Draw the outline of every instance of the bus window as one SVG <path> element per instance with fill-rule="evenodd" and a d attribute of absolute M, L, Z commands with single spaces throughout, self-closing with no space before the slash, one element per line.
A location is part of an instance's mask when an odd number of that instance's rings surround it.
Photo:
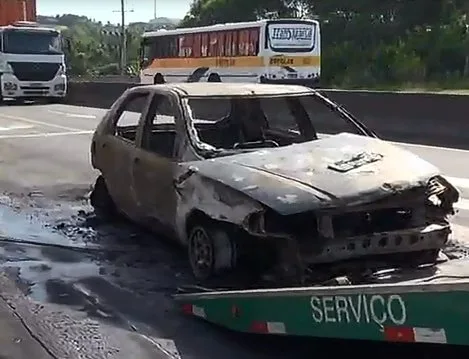
<path fill-rule="evenodd" d="M 238 33 L 237 31 L 233 31 L 231 32 L 232 36 L 232 47 L 231 52 L 232 56 L 237 56 L 238 54 L 238 37 L 239 39 Z"/>
<path fill-rule="evenodd" d="M 248 42 L 248 34 L 245 30 L 241 30 L 238 34 L 238 54 L 241 56 L 245 56 L 246 54 L 246 46 Z"/>
<path fill-rule="evenodd" d="M 188 35 L 183 35 L 179 36 L 178 43 L 179 41 L 179 57 L 191 57 L 192 55 L 192 45 L 193 35 L 191 34 L 186 34 Z"/>
<path fill-rule="evenodd" d="M 206 57 L 208 56 L 208 52 L 209 38 L 207 33 L 205 33 L 201 35 L 201 49 L 202 57 Z"/>
<path fill-rule="evenodd" d="M 169 42 L 169 56 L 167 57 L 173 58 L 178 57 L 178 43 L 176 35 L 168 38 Z"/>
<path fill-rule="evenodd" d="M 192 49 L 193 49 L 193 57 L 199 58 L 200 56 L 201 58 L 201 34 L 194 34 Z"/>
<path fill-rule="evenodd" d="M 225 55 L 225 42 L 224 37 L 225 39 L 225 33 L 223 32 L 219 32 L 217 38 L 217 56 L 224 57 Z"/>
<path fill-rule="evenodd" d="M 215 32 L 211 32 L 209 35 L 209 52 L 208 56 L 211 57 L 216 57 L 217 55 L 218 45 L 217 47 L 218 40 L 217 33 Z"/>
<path fill-rule="evenodd" d="M 158 58 L 164 58 L 168 57 L 169 52 L 168 51 L 168 47 L 169 41 L 168 43 L 168 38 L 164 37 L 160 37 L 158 40 L 157 45 L 157 50 Z"/>
<path fill-rule="evenodd" d="M 231 49 L 232 51 L 232 45 L 231 47 L 232 41 L 232 33 L 231 31 L 227 31 L 225 34 L 225 41 L 224 46 L 225 44 L 225 50 L 224 52 L 227 57 L 232 56 Z"/>
<path fill-rule="evenodd" d="M 157 43 L 156 43 L 155 39 L 151 39 L 145 38 L 142 42 L 142 52 L 143 50 L 142 57 L 142 61 L 143 59 L 147 59 L 149 60 L 158 57 L 157 54 L 156 47 Z M 1 39 L 1 35 L 0 33 L 0 37 Z"/>
<path fill-rule="evenodd" d="M 259 29 L 252 29 L 251 31 L 250 29 L 250 33 L 249 46 L 250 44 L 249 52 L 249 56 L 257 56 L 259 52 Z"/>

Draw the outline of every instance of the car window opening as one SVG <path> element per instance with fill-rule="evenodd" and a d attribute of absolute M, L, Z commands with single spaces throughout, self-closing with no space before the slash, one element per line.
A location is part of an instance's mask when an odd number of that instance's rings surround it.
<path fill-rule="evenodd" d="M 115 123 L 115 135 L 120 138 L 128 142 L 135 144 L 137 130 L 140 118 L 144 111 L 148 98 L 149 93 L 138 93 L 129 97 L 121 106 L 117 111 L 117 120 Z"/>
<path fill-rule="evenodd" d="M 320 139 L 326 136 L 345 132 L 362 135 L 364 133 L 336 109 L 332 108 L 317 95 L 300 95 L 298 96 L 261 97 L 190 98 L 188 102 L 192 117 L 193 124 L 196 130 L 199 140 L 224 152 L 242 151 L 285 146 Z"/>

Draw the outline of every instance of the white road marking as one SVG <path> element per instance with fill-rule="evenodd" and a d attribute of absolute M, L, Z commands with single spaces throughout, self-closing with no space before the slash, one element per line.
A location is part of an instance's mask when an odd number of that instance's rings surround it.
<path fill-rule="evenodd" d="M 447 179 L 451 184 L 457 187 L 469 188 L 469 179 L 456 177 L 447 176 L 443 175 L 443 177 Z"/>
<path fill-rule="evenodd" d="M 50 110 L 49 108 L 48 112 L 69 117 L 83 118 L 90 119 L 95 119 L 98 117 L 94 115 L 84 114 L 69 113 L 55 110 Z"/>
<path fill-rule="evenodd" d="M 55 137 L 60 136 L 81 135 L 88 135 L 93 133 L 94 131 L 71 131 L 67 132 L 63 132 L 41 133 L 30 134 L 16 135 L 0 135 L 0 139 L 6 139 L 25 138 L 40 138 Z"/>
<path fill-rule="evenodd" d="M 469 210 L 469 200 L 462 198 L 460 198 L 458 202 L 454 204 L 454 208 L 460 210 Z"/>
<path fill-rule="evenodd" d="M 79 132 L 84 131 L 84 129 L 72 128 L 73 127 L 64 126 L 56 124 L 53 124 L 46 122 L 35 120 L 30 119 L 22 117 L 14 116 L 4 114 L 0 114 L 0 118 L 4 118 L 9 119 L 25 122 L 30 124 L 37 125 L 44 127 L 56 128 L 59 129 L 74 132 Z"/>
<path fill-rule="evenodd" d="M 4 132 L 8 131 L 24 129 L 30 129 L 35 127 L 32 125 L 12 125 L 10 126 L 0 127 L 0 132 Z"/>
<path fill-rule="evenodd" d="M 160 338 L 156 338 L 145 335 L 144 334 L 144 338 L 148 340 L 169 357 L 173 359 L 180 359 L 182 358 L 180 353 L 174 341 L 170 339 Z"/>

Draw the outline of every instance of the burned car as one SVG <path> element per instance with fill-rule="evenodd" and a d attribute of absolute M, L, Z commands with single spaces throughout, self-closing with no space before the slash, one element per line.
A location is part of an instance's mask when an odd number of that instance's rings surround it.
<path fill-rule="evenodd" d="M 207 279 L 250 266 L 257 272 L 276 280 L 300 284 L 311 278 L 317 281 L 348 273 L 360 274 L 368 269 L 434 263 L 446 243 L 451 229 L 448 219 L 460 194 L 434 166 L 400 147 L 382 140 L 344 109 L 315 90 L 300 86 L 222 83 L 182 83 L 133 87 L 126 91 L 112 106 L 96 129 L 91 144 L 92 165 L 101 172 L 89 199 L 97 212 L 121 214 L 151 230 L 173 238 L 187 248 L 193 274 L 199 279 Z"/>

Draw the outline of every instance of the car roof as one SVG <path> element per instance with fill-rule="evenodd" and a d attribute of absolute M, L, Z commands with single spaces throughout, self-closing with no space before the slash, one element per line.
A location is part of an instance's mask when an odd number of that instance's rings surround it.
<path fill-rule="evenodd" d="M 175 83 L 167 84 L 147 85 L 143 87 L 155 89 L 164 89 L 168 91 L 177 91 L 181 96 L 194 97 L 217 97 L 270 96 L 295 95 L 310 94 L 316 91 L 305 86 L 293 85 L 267 84 L 251 83 L 234 83 L 212 82 L 198 82 L 196 83 Z"/>

